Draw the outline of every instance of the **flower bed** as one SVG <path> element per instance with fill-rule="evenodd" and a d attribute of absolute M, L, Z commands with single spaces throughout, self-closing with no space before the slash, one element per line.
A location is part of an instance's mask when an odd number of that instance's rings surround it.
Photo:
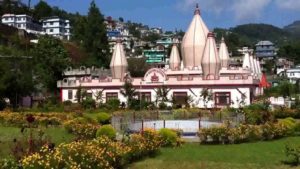
<path fill-rule="evenodd" d="M 95 122 L 91 121 L 87 121 L 87 119 L 80 117 L 70 120 L 67 121 L 63 124 L 65 128 L 68 132 L 73 134 L 77 136 L 81 139 L 92 139 L 96 137 L 96 133 L 100 126 L 100 125 Z"/>
<path fill-rule="evenodd" d="M 100 137 L 100 138 L 88 141 L 80 141 L 74 142 L 67 144 L 62 144 L 54 149 L 50 149 L 45 145 L 40 152 L 31 155 L 26 157 L 21 160 L 21 164 L 24 169 L 45 168 L 79 168 L 83 169 L 88 168 L 100 168 L 107 169 L 122 168 L 127 164 L 133 161 L 156 153 L 159 149 L 161 145 L 160 139 L 158 133 L 153 130 L 145 130 L 143 133 L 131 135 L 127 141 L 121 142 L 113 141 L 105 137 Z"/>
<path fill-rule="evenodd" d="M 23 127 L 27 125 L 28 124 L 27 121 L 26 117 L 29 115 L 31 115 L 34 117 L 34 121 L 31 125 L 35 126 L 40 125 L 46 126 L 47 125 L 61 125 L 64 121 L 74 118 L 72 117 L 74 116 L 69 113 L 31 113 L 27 112 L 25 113 L 5 112 L 0 112 L 0 121 L 1 125 L 5 126 L 18 127 Z"/>
<path fill-rule="evenodd" d="M 204 128 L 200 129 L 198 134 L 200 139 L 200 142 L 206 144 L 210 143 L 215 144 L 233 144 L 252 141 L 265 140 L 270 140 L 280 138 L 289 135 L 289 130 L 288 126 L 283 123 L 273 123 L 269 122 L 261 125 L 240 125 L 236 127 L 232 127 L 228 124 L 225 124 L 221 126 L 216 126 L 209 128 Z"/>

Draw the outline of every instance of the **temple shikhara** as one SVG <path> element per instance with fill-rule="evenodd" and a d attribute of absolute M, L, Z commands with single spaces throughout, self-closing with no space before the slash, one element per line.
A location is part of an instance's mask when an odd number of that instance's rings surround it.
<path fill-rule="evenodd" d="M 247 105 L 251 104 L 255 96 L 261 95 L 266 84 L 259 79 L 266 79 L 262 74 L 261 68 L 259 62 L 252 53 L 245 53 L 242 67 L 233 67 L 229 66 L 229 53 L 223 37 L 217 49 L 215 36 L 207 27 L 201 17 L 201 13 L 200 8 L 196 7 L 193 18 L 183 38 L 181 43 L 174 41 L 170 57 L 169 65 L 164 68 L 152 68 L 147 71 L 143 77 L 133 78 L 127 70 L 128 65 L 121 41 L 118 41 L 115 46 L 110 65 L 110 70 L 90 69 L 83 68 L 76 71 L 69 69 L 64 73 L 65 79 L 58 81 L 58 86 L 61 90 L 61 97 L 62 101 L 69 101 L 76 102 L 76 93 L 79 87 L 85 89 L 90 96 L 96 100 L 96 93 L 101 92 L 102 101 L 105 102 L 111 99 L 118 99 L 122 102 L 127 103 L 126 97 L 121 94 L 122 87 L 126 81 L 131 82 L 138 93 L 136 97 L 151 102 L 157 101 L 157 89 L 163 87 L 168 89 L 167 97 L 171 100 L 176 101 L 172 104 L 183 104 L 189 98 L 191 106 L 202 108 L 223 107 L 225 106 L 238 107 L 242 104 Z M 207 95 L 211 95 L 210 99 L 205 98 L 205 90 Z M 169 102 L 168 105 L 173 103 Z"/>

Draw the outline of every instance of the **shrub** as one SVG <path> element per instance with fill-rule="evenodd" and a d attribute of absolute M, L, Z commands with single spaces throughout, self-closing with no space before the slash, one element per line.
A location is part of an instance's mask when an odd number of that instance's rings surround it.
<path fill-rule="evenodd" d="M 32 154 L 23 158 L 20 162 L 21 166 L 20 167 L 24 169 L 41 168 L 45 168 L 46 165 L 48 169 L 49 168 L 101 168 L 105 169 L 120 168 L 124 168 L 127 163 L 140 159 L 146 156 L 155 154 L 160 148 L 159 136 L 157 132 L 152 130 L 145 130 L 144 133 L 137 134 L 133 134 L 127 141 L 123 142 L 113 141 L 106 137 L 100 137 L 96 139 L 92 140 L 87 140 L 83 141 L 81 140 L 65 144 L 60 144 L 56 149 L 49 149 L 46 145 L 37 153 Z"/>
<path fill-rule="evenodd" d="M 162 146 L 170 147 L 174 147 L 178 145 L 177 143 L 180 142 L 179 138 L 176 132 L 170 129 L 164 128 L 159 130 L 159 134 L 162 140 Z"/>
<path fill-rule="evenodd" d="M 84 139 L 91 139 L 96 137 L 96 133 L 98 129 L 100 126 L 97 124 L 89 122 L 88 119 L 81 117 L 79 117 L 72 120 L 70 120 L 64 123 L 64 126 L 66 130 L 70 133 L 72 133 L 79 137 L 77 138 Z"/>
<path fill-rule="evenodd" d="M 1 159 L 0 162 L 1 169 L 19 169 L 18 163 L 13 159 L 9 158 L 10 159 Z"/>
<path fill-rule="evenodd" d="M 168 106 L 167 105 L 166 103 L 162 102 L 160 102 L 158 106 L 159 109 L 162 110 L 166 110 Z"/>
<path fill-rule="evenodd" d="M 289 118 L 281 119 L 280 118 L 279 123 L 287 127 L 288 133 L 290 135 L 294 134 L 295 132 L 295 130 L 297 125 L 296 120 L 291 117 L 287 117 Z"/>
<path fill-rule="evenodd" d="M 299 165 L 300 165 L 300 146 L 295 146 L 287 145 L 285 148 L 285 152 L 287 157 L 287 161 L 286 159 L 285 163 L 296 166 Z"/>
<path fill-rule="evenodd" d="M 2 98 L 0 98 L 0 111 L 4 110 L 6 107 L 7 106 L 5 100 Z"/>
<path fill-rule="evenodd" d="M 121 102 L 117 99 L 110 99 L 112 100 L 108 100 L 105 105 L 107 108 L 111 110 L 115 110 L 119 109 L 120 103 Z"/>
<path fill-rule="evenodd" d="M 63 105 L 68 106 L 72 105 L 72 101 L 68 100 L 66 101 L 65 102 L 64 100 Z"/>
<path fill-rule="evenodd" d="M 105 136 L 111 139 L 115 139 L 116 137 L 116 132 L 114 128 L 110 125 L 105 125 L 101 126 L 97 131 L 96 136 L 97 137 Z"/>
<path fill-rule="evenodd" d="M 95 100 L 94 100 L 91 98 L 86 98 L 88 99 L 84 99 L 81 103 L 82 107 L 86 109 L 92 109 L 96 108 L 96 104 Z"/>
<path fill-rule="evenodd" d="M 110 124 L 111 122 L 111 120 L 112 116 L 110 114 L 102 112 L 103 113 L 99 113 L 97 116 L 97 122 L 101 124 L 102 125 Z"/>

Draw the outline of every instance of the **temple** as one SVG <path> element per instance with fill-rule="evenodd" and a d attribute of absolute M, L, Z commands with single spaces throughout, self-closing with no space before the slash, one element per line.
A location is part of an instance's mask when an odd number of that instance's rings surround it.
<path fill-rule="evenodd" d="M 263 79 L 260 65 L 253 53 L 245 53 L 242 67 L 229 67 L 229 53 L 223 37 L 218 48 L 215 39 L 215 35 L 210 31 L 202 19 L 200 10 L 197 5 L 193 18 L 183 38 L 181 43 L 175 40 L 171 50 L 169 66 L 162 68 L 152 68 L 147 71 L 143 77 L 133 78 L 127 70 L 128 66 L 122 44 L 119 40 L 115 46 L 110 65 L 110 72 L 102 73 L 98 71 L 90 69 L 83 69 L 82 71 L 97 72 L 95 73 L 84 73 L 79 76 L 68 77 L 67 74 L 75 75 L 71 73 L 65 73 L 66 78 L 58 82 L 58 86 L 61 90 L 61 97 L 62 101 L 69 101 L 76 102 L 76 92 L 79 87 L 84 88 L 91 97 L 96 100 L 96 95 L 100 90 L 102 95 L 101 101 L 106 102 L 111 99 L 118 99 L 122 102 L 127 103 L 126 97 L 121 94 L 121 90 L 125 82 L 128 81 L 132 83 L 137 93 L 137 99 L 141 99 L 148 102 L 154 102 L 158 100 L 157 89 L 163 86 L 168 89 L 167 97 L 171 101 L 166 103 L 171 106 L 172 104 L 183 105 L 188 101 L 191 106 L 202 108 L 219 108 L 228 106 L 237 107 L 251 104 L 255 96 L 262 94 L 265 84 L 259 81 Z"/>

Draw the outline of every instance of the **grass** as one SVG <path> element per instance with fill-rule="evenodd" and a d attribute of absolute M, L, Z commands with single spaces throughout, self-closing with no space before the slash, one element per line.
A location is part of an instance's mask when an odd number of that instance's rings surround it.
<path fill-rule="evenodd" d="M 280 140 L 264 142 L 249 143 L 234 145 L 201 145 L 193 143 L 188 143 L 184 145 L 180 148 L 164 148 L 160 154 L 154 158 L 145 159 L 145 160 L 135 163 L 127 168 L 134 169 L 170 169 L 168 168 L 177 169 L 195 169 L 199 168 L 212 169 L 218 168 L 219 169 L 269 169 L 276 168 L 274 169 L 292 168 L 282 164 L 282 161 L 286 159 L 284 150 L 286 144 L 300 144 L 300 137 L 292 137 L 286 138 Z M 293 169 L 297 169 L 294 166 Z"/>
<path fill-rule="evenodd" d="M 12 146 L 13 146 L 13 139 L 22 139 L 22 135 L 20 131 L 22 129 L 15 127 L 6 127 L 0 126 L 0 158 L 8 157 L 10 155 Z M 41 129 L 45 132 L 45 136 L 50 138 L 50 140 L 56 144 L 56 145 L 63 142 L 68 142 L 74 139 L 74 137 L 73 135 L 68 133 L 63 127 L 52 127 L 48 128 L 45 128 Z"/>

